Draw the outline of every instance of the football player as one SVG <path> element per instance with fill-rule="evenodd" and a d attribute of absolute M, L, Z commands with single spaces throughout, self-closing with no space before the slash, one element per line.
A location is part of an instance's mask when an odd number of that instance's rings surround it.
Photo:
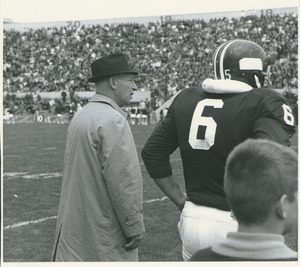
<path fill-rule="evenodd" d="M 188 260 L 197 250 L 211 246 L 217 242 L 224 239 L 229 231 L 237 231 L 237 222 L 231 214 L 230 209 L 225 197 L 223 186 L 224 169 L 227 157 L 230 151 L 238 144 L 249 138 L 263 138 L 272 140 L 284 145 L 290 146 L 290 137 L 295 133 L 295 120 L 291 110 L 284 97 L 273 89 L 262 88 L 267 79 L 266 53 L 259 44 L 246 40 L 234 40 L 225 43 L 218 47 L 213 57 L 213 63 L 215 79 L 207 79 L 203 81 L 202 88 L 190 88 L 184 90 L 176 96 L 169 109 L 167 116 L 164 121 L 157 126 L 147 141 L 142 151 L 142 158 L 150 175 L 161 189 L 176 205 L 178 209 L 182 211 L 178 227 L 182 242 L 182 255 L 184 260 Z M 179 147 L 181 154 L 186 193 L 183 193 L 172 172 L 170 161 L 170 155 Z"/>

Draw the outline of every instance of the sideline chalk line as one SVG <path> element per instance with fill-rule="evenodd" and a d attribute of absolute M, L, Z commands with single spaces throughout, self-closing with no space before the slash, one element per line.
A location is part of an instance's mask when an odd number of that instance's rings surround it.
<path fill-rule="evenodd" d="M 3 178 L 7 180 L 16 179 L 46 179 L 53 178 L 62 177 L 62 173 L 60 172 L 46 173 L 42 173 L 30 174 L 26 172 L 6 172 L 8 173 L 3 173 Z"/>
<path fill-rule="evenodd" d="M 57 219 L 57 216 L 50 216 L 52 217 L 48 217 L 36 220 L 32 220 L 18 223 L 10 225 L 4 227 L 3 230 L 7 230 L 11 229 L 18 228 L 25 226 L 27 226 L 31 224 L 36 224 L 44 222 L 49 220 L 56 219 Z M 169 198 L 165 196 L 164 197 L 147 200 L 143 201 L 143 204 L 151 203 L 160 201 L 161 202 Z"/>
<path fill-rule="evenodd" d="M 18 228 L 24 226 L 26 226 L 30 224 L 35 224 L 40 223 L 51 219 L 55 219 L 58 217 L 56 216 L 51 216 L 53 217 L 48 217 L 41 219 L 37 220 L 33 220 L 25 222 L 22 222 L 7 226 L 2 229 L 5 230 L 14 228 Z"/>
<path fill-rule="evenodd" d="M 5 180 L 18 179 L 46 179 L 53 178 L 62 177 L 62 172 L 55 172 L 39 173 L 31 174 L 33 173 L 23 172 L 5 172 L 3 173 L 3 177 Z M 181 161 L 181 159 L 172 159 L 172 161 Z M 145 164 L 143 162 L 139 162 L 140 167 L 141 166 Z"/>

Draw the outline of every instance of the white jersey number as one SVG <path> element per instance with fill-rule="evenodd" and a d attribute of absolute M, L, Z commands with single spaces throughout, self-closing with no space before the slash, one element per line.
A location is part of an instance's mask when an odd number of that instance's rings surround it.
<path fill-rule="evenodd" d="M 202 115 L 203 111 L 206 106 L 212 106 L 215 108 L 222 108 L 224 103 L 221 99 L 206 99 L 199 101 L 194 111 L 194 112 L 190 128 L 189 137 L 189 143 L 193 149 L 207 150 L 214 144 L 217 125 L 213 118 L 211 117 L 203 117 Z M 205 135 L 204 139 L 198 139 L 197 136 L 199 126 L 205 126 L 206 128 Z"/>
<path fill-rule="evenodd" d="M 291 109 L 288 105 L 284 104 L 283 103 L 282 107 L 284 111 L 284 121 L 289 125 L 293 126 L 294 124 L 294 117 Z"/>

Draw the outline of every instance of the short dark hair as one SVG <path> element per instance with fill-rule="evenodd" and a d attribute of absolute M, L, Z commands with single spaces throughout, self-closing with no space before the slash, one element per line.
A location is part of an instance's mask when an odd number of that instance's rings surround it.
<path fill-rule="evenodd" d="M 294 193 L 298 191 L 298 165 L 297 154 L 293 149 L 268 140 L 248 139 L 233 149 L 227 159 L 225 170 L 224 187 L 227 200 L 237 220 L 245 224 L 251 224 L 264 221 L 268 216 L 273 207 L 283 194 L 286 194 L 290 202 L 294 200 Z"/>

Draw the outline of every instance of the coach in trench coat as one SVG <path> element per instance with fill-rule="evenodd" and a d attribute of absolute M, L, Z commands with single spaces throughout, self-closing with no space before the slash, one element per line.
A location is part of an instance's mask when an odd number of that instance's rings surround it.
<path fill-rule="evenodd" d="M 129 124 L 126 119 L 126 115 L 119 106 L 129 103 L 135 84 L 131 76 L 135 75 L 128 65 L 127 60 L 123 54 L 118 54 L 100 58 L 91 65 L 93 76 L 88 81 L 96 83 L 96 93 L 85 107 L 76 113 L 68 129 L 61 196 L 59 207 L 52 261 L 138 261 L 138 245 L 142 240 L 144 229 L 142 210 L 142 178 L 136 149 Z M 98 86 L 99 79 L 103 85 Z M 107 85 L 103 90 L 99 87 Z"/>

